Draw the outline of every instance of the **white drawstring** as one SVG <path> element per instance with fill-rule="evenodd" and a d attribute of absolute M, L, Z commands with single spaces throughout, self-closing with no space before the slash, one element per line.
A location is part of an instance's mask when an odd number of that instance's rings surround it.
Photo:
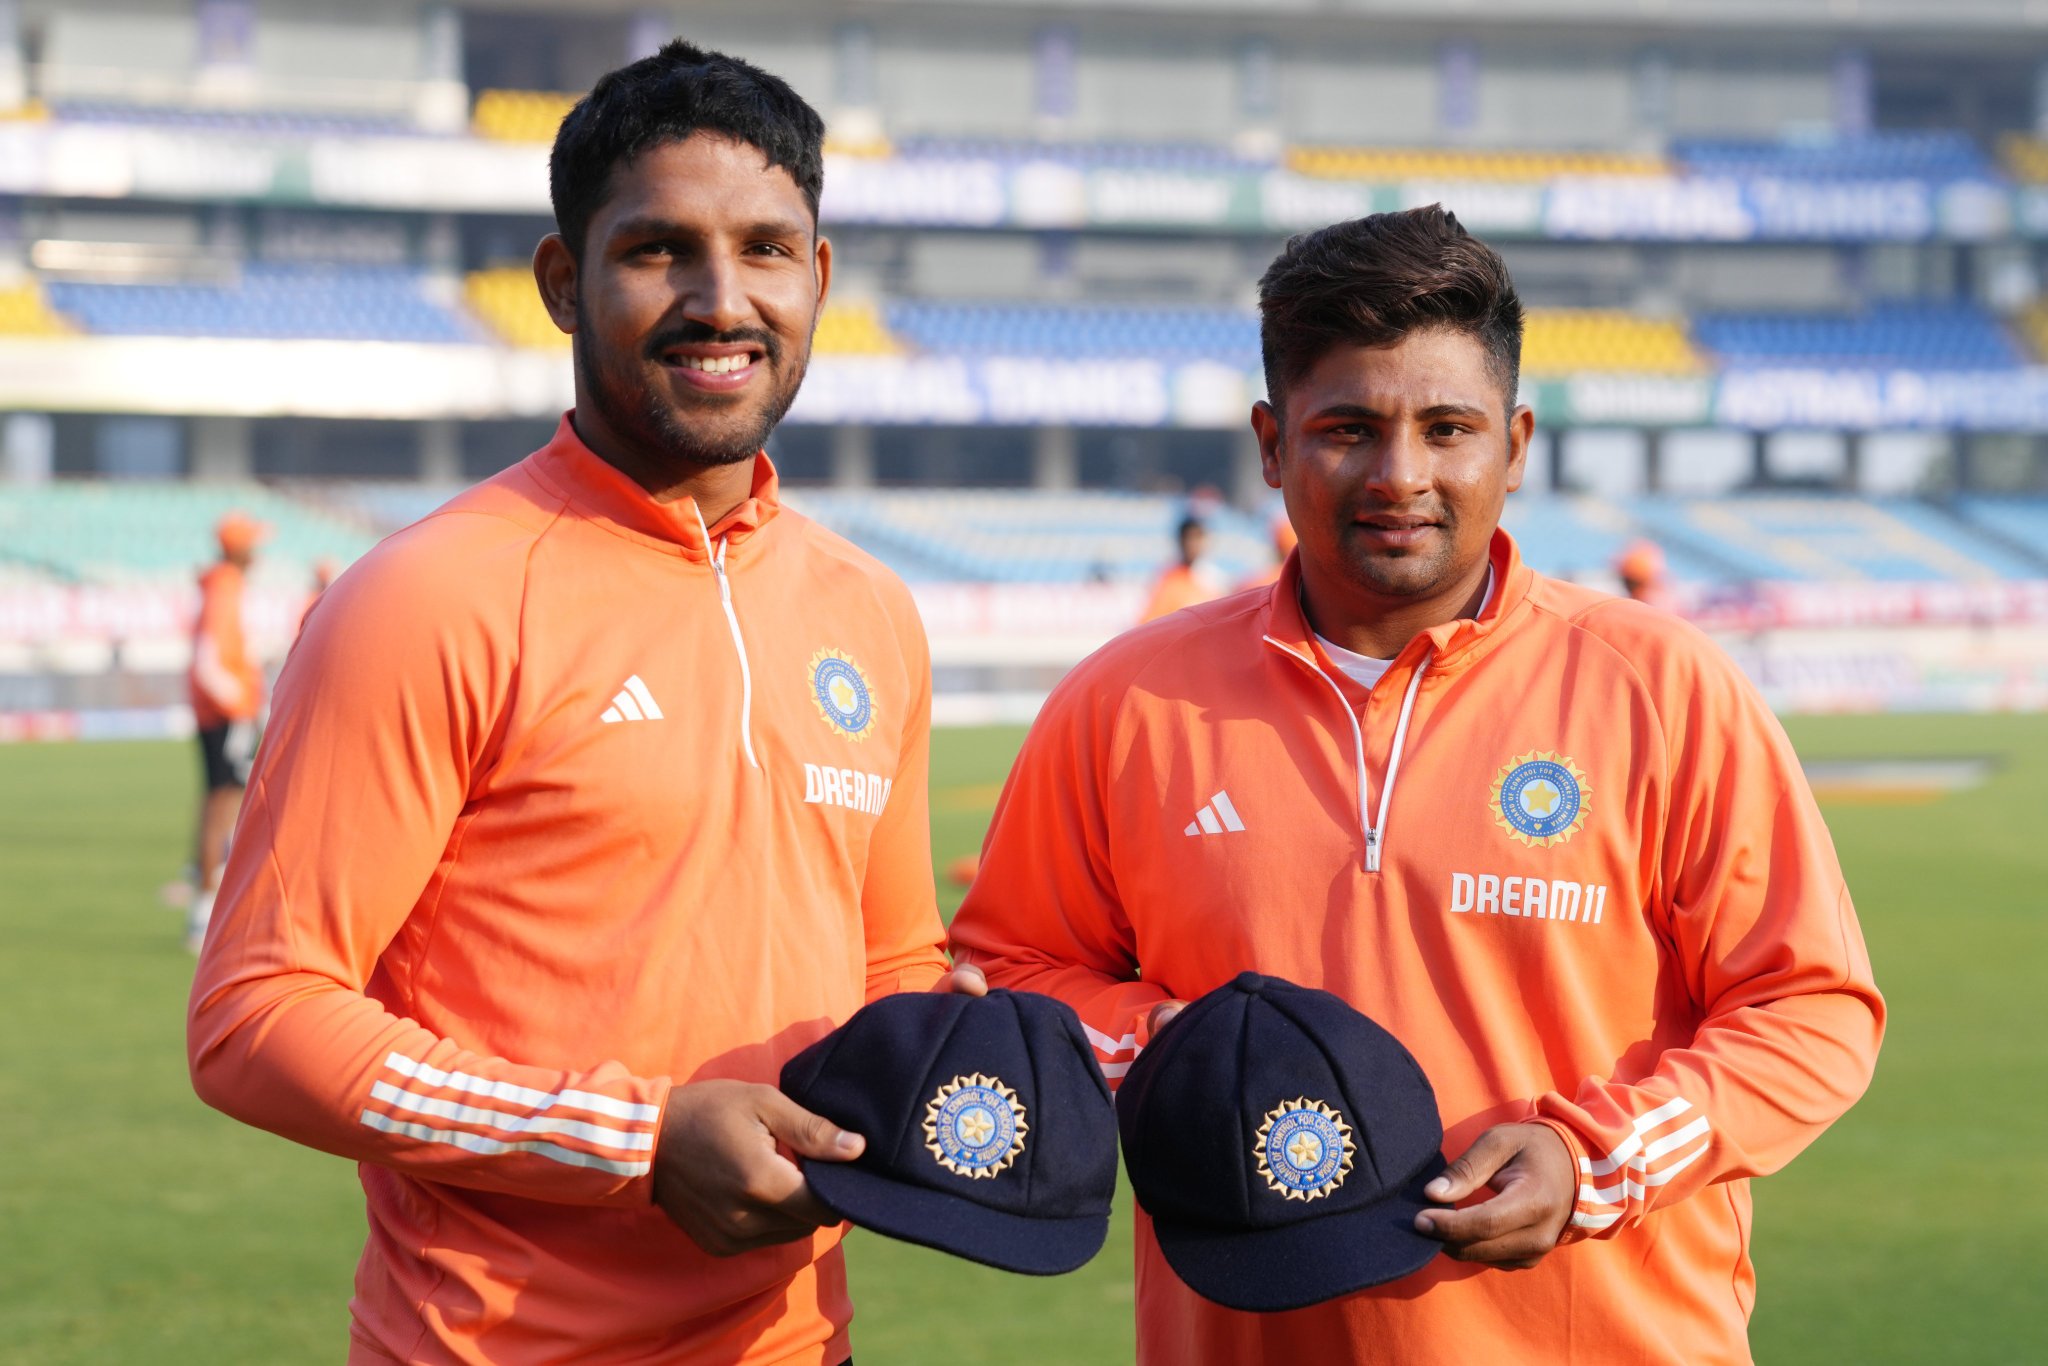
<path fill-rule="evenodd" d="M 1380 872 L 1392 794 L 1419 685 L 1432 657 L 1427 650 L 1417 666 L 1405 693 L 1390 754 L 1376 821 L 1368 817 L 1369 799 L 1362 731 L 1358 718 L 1340 686 L 1312 658 L 1267 634 L 1263 640 L 1303 664 L 1335 694 L 1353 732 L 1360 829 L 1366 844 L 1366 869 L 1371 872 Z"/>
<path fill-rule="evenodd" d="M 750 766 L 760 768 L 751 742 L 751 671 L 743 638 L 732 599 L 729 582 L 724 565 L 727 541 L 721 538 L 713 547 L 699 507 L 692 501 L 692 508 L 705 538 L 707 551 L 719 588 L 721 603 L 738 656 L 742 678 L 741 726 L 743 748 Z"/>

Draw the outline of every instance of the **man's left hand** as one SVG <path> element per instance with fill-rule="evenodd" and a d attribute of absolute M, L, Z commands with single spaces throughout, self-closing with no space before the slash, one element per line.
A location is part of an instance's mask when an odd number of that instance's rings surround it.
<path fill-rule="evenodd" d="M 953 967 L 930 988 L 935 992 L 959 994 L 975 997 L 986 996 L 988 989 L 986 979 L 981 969 L 970 965 L 961 965 Z"/>
<path fill-rule="evenodd" d="M 1415 1217 L 1416 1230 L 1443 1242 L 1445 1253 L 1457 1260 L 1517 1269 L 1532 1268 L 1555 1246 L 1577 1201 L 1578 1174 L 1570 1149 L 1556 1131 L 1543 1124 L 1521 1123 L 1495 1126 L 1485 1132 L 1439 1176 L 1424 1188 L 1426 1198 L 1453 1205 L 1486 1186 L 1496 1193 L 1490 1198 L 1464 1209 L 1427 1210 Z"/>

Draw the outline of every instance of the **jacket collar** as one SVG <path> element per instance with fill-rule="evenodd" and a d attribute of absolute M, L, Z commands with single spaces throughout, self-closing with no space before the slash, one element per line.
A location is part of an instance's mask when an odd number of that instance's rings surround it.
<path fill-rule="evenodd" d="M 659 502 L 631 478 L 592 452 L 578 436 L 571 420 L 573 412 L 564 414 L 551 441 L 532 457 L 534 475 L 587 516 L 620 535 L 693 560 L 709 560 L 710 544 L 724 539 L 730 548 L 739 546 L 770 522 L 780 510 L 778 475 L 765 451 L 755 455 L 750 496 L 715 524 L 703 524 L 695 500 L 686 496 L 667 503 Z"/>
<path fill-rule="evenodd" d="M 1503 529 L 1495 529 L 1488 554 L 1494 575 L 1494 591 L 1477 618 L 1462 618 L 1420 631 L 1397 655 L 1397 661 L 1427 648 L 1431 656 L 1430 673 L 1454 672 L 1484 654 L 1500 633 L 1502 626 L 1523 609 L 1534 575 L 1521 560 L 1513 538 Z M 1265 615 L 1264 634 L 1274 642 L 1306 659 L 1323 659 L 1301 606 L 1299 550 L 1290 555 L 1272 589 Z"/>

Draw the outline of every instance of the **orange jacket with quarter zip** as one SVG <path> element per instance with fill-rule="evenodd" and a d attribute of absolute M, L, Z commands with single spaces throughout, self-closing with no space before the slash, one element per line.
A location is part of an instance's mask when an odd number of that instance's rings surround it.
<path fill-rule="evenodd" d="M 1053 993 L 1079 1011 L 1113 1084 L 1132 1064 L 1154 1004 L 1196 998 L 1248 968 L 1335 992 L 1403 1040 L 1433 1081 L 1452 1157 L 1493 1124 L 1548 1123 L 1571 1148 L 1582 1178 L 1564 1247 L 1519 1273 L 1438 1258 L 1406 1279 L 1296 1312 L 1241 1314 L 1198 1298 L 1172 1274 L 1138 1213 L 1137 1311 L 1140 1360 L 1148 1363 L 1355 1362 L 1729 1363 L 1748 1360 L 1750 1177 L 1782 1166 L 1861 1095 L 1874 1065 L 1884 1013 L 1834 851 L 1789 742 L 1733 662 L 1692 627 L 1665 613 L 1532 574 L 1500 531 L 1490 549 L 1495 589 L 1479 615 L 1420 632 L 1367 694 L 1328 663 L 1299 608 L 1299 561 L 1291 559 L 1276 585 L 1186 611 L 1119 637 L 1067 676 L 1036 722 L 997 808 L 976 881 L 951 929 L 956 959 L 983 967 L 992 985 Z M 1248 1155 L 1260 1116 L 1245 1119 Z"/>
<path fill-rule="evenodd" d="M 708 529 L 688 498 L 662 505 L 582 445 L 566 417 L 549 446 L 385 541 L 332 587 L 290 656 L 251 781 L 191 999 L 188 1048 L 196 1085 L 208 1101 L 245 1121 L 361 1162 L 370 1226 L 352 1305 L 352 1361 L 838 1363 L 847 1353 L 848 1302 L 836 1231 L 727 1259 L 708 1257 L 651 1202 L 651 1157 L 669 1087 L 719 1077 L 774 1084 L 783 1061 L 880 994 L 932 986 L 944 969 L 928 844 L 929 652 L 908 590 L 873 559 L 778 503 L 774 469 L 758 456 L 750 498 Z"/>

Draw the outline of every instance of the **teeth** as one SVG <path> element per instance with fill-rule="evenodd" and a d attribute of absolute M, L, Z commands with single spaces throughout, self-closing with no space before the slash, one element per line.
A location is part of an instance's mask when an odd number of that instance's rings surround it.
<path fill-rule="evenodd" d="M 752 356 L 743 354 L 724 357 L 706 358 L 685 356 L 679 359 L 684 367 L 708 373 L 719 374 L 728 373 L 746 368 L 752 363 Z"/>

